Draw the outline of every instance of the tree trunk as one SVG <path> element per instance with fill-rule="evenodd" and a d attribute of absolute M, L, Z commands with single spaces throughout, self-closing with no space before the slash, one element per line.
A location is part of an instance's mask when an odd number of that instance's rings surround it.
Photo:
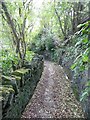
<path fill-rule="evenodd" d="M 5 2 L 0 2 L 1 6 L 2 4 L 2 9 L 3 9 L 7 19 L 7 22 L 10 27 L 15 39 L 15 41 L 13 41 L 16 46 L 16 53 L 18 53 L 21 60 L 20 62 L 22 62 L 20 64 L 21 68 L 24 63 L 24 59 L 26 54 L 26 45 L 24 35 L 25 27 L 26 19 L 26 15 L 23 21 L 23 23 L 21 27 L 22 27 L 20 31 L 20 33 L 19 37 L 15 28 L 15 25 L 12 19 L 11 20 L 11 15 L 9 13 L 6 5 Z M 19 11 L 20 13 L 20 8 Z M 21 16 L 21 13 L 20 14 Z"/>

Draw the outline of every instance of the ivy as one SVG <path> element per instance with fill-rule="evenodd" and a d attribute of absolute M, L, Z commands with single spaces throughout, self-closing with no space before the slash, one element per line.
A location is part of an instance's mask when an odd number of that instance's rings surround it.
<path fill-rule="evenodd" d="M 90 46 L 87 44 L 89 44 L 89 40 L 87 35 L 86 35 L 89 28 L 87 27 L 89 26 L 89 22 L 85 22 L 87 23 L 81 24 L 77 27 L 84 27 L 82 29 L 82 33 L 80 33 L 84 35 L 83 36 L 82 38 L 84 38 L 76 42 L 75 47 L 77 49 L 82 47 L 82 50 L 81 51 L 74 61 L 74 62 L 71 67 L 72 70 L 75 71 L 76 75 L 77 73 L 80 74 L 80 72 L 84 72 L 84 71 L 89 69 L 89 65 L 90 61 L 89 60 Z M 86 85 L 87 83 L 88 87 L 86 87 L 81 96 L 80 101 L 86 100 L 90 93 L 90 79 L 88 82 L 88 79 Z M 78 67 L 78 71 L 76 70 Z M 78 46 L 80 47 L 77 47 Z"/>

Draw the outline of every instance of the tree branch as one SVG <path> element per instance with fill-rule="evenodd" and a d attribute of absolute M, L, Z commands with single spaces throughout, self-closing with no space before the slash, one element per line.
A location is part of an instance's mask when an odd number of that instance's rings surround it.
<path fill-rule="evenodd" d="M 63 31 L 61 20 L 59 15 L 56 9 L 55 4 L 55 0 L 54 1 L 54 7 L 56 15 L 57 15 L 60 27 L 63 34 L 65 37 L 64 29 Z"/>
<path fill-rule="evenodd" d="M 8 23 L 10 26 L 14 35 L 17 41 L 18 39 L 18 37 L 14 27 L 14 24 L 9 13 L 5 4 L 5 2 L 0 2 L 1 5 L 2 3 L 2 8 L 4 11 L 8 21 Z"/>

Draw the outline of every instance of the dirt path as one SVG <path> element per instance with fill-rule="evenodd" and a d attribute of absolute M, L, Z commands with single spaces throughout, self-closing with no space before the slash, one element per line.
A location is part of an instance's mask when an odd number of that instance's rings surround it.
<path fill-rule="evenodd" d="M 83 117 L 83 113 L 80 105 L 75 98 L 73 94 L 71 89 L 69 80 L 68 79 L 65 75 L 63 70 L 62 67 L 50 62 L 46 61 L 45 60 L 45 64 L 44 71 L 41 78 L 40 82 L 38 84 L 34 94 L 26 108 L 22 115 L 22 118 L 63 118 L 81 118 Z"/>

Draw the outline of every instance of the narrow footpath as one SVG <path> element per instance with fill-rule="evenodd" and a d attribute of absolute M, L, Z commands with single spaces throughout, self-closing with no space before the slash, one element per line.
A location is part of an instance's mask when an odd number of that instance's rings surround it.
<path fill-rule="evenodd" d="M 80 103 L 76 100 L 71 88 L 70 81 L 65 74 L 63 68 L 60 66 L 56 64 L 51 62 L 45 61 L 44 64 L 44 70 L 41 78 L 31 99 L 22 115 L 22 118 L 82 118 L 84 117 Z"/>

